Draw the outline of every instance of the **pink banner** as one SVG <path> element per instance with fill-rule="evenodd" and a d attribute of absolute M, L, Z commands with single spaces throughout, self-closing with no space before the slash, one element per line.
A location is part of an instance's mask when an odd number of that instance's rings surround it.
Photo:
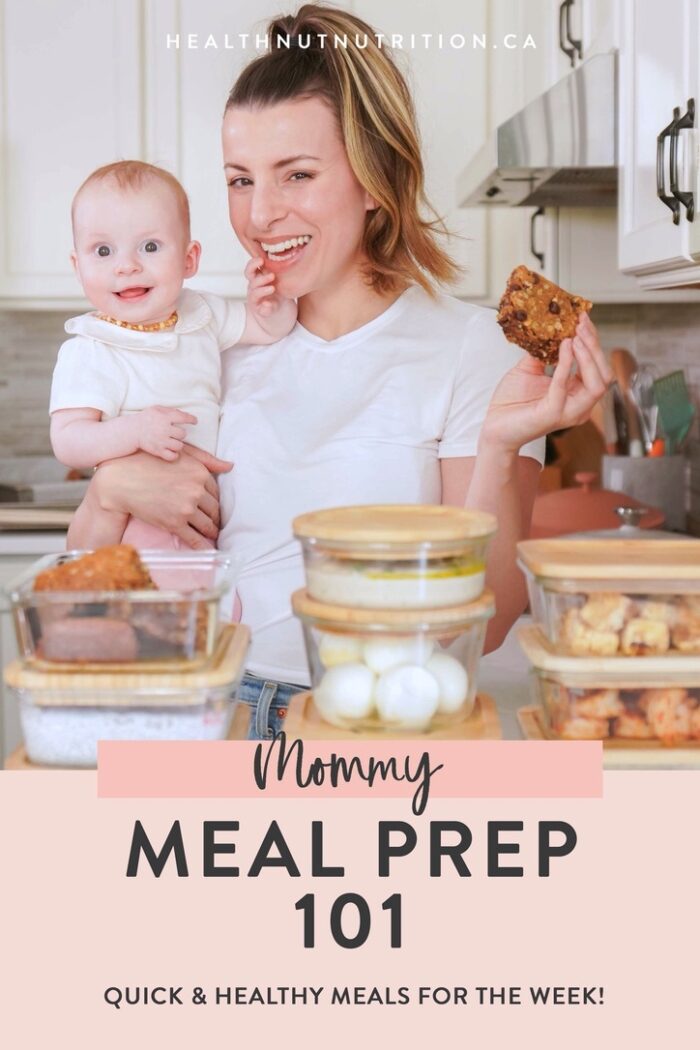
<path fill-rule="evenodd" d="M 266 797 L 411 797 L 421 790 L 435 797 L 504 798 L 508 797 L 575 798 L 602 797 L 602 746 L 600 742 L 443 741 L 426 744 L 414 741 L 403 743 L 395 740 L 383 742 L 314 741 L 279 744 L 238 741 L 204 742 L 104 742 L 99 745 L 98 788 L 99 797 L 190 798 L 259 797 L 264 789 Z"/>

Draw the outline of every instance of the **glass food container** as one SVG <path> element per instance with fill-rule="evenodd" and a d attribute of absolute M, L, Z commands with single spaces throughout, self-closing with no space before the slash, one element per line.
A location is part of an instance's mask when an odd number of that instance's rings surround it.
<path fill-rule="evenodd" d="M 461 721 L 471 713 L 475 702 L 478 664 L 482 652 L 487 622 L 494 612 L 493 595 L 487 590 L 473 603 L 432 610 L 363 610 L 319 602 L 302 589 L 292 596 L 293 611 L 302 621 L 316 709 L 324 720 L 345 730 L 394 732 L 424 730 Z"/>
<path fill-rule="evenodd" d="M 86 551 L 75 551 L 44 556 L 5 589 L 11 604 L 20 654 L 32 667 L 50 669 L 70 665 L 93 666 L 121 671 L 130 669 L 159 671 L 177 665 L 202 666 L 212 654 L 219 632 L 220 618 L 228 618 L 234 602 L 230 592 L 235 576 L 235 559 L 218 551 L 140 551 L 140 558 L 158 589 L 130 590 L 33 590 L 38 573 L 81 557 Z"/>
<path fill-rule="evenodd" d="M 700 541 L 691 539 L 562 539 L 522 541 L 518 546 L 519 564 L 526 575 L 533 616 L 558 653 L 583 657 L 645 657 L 681 654 L 700 654 Z"/>
<path fill-rule="evenodd" d="M 557 655 L 543 638 L 537 626 L 520 628 L 519 641 L 532 666 L 532 682 L 535 699 L 542 706 L 547 735 L 556 739 L 601 739 L 611 746 L 700 746 L 700 657 L 680 656 L 633 658 L 610 657 L 593 660 Z"/>
<path fill-rule="evenodd" d="M 334 508 L 302 515 L 293 521 L 294 535 L 301 540 L 308 593 L 317 600 L 343 606 L 396 609 L 444 607 L 466 603 L 479 597 L 483 590 L 487 543 L 496 530 L 496 520 L 492 515 L 445 506 L 396 504 Z"/>
<path fill-rule="evenodd" d="M 217 740 L 227 737 L 236 704 L 235 695 L 242 676 L 250 637 L 249 629 L 241 624 L 223 627 L 213 659 L 205 670 L 161 674 L 125 673 L 49 672 L 33 670 L 17 660 L 6 668 L 5 681 L 18 700 L 21 724 L 28 758 L 34 763 L 60 767 L 96 767 L 98 740 Z"/>

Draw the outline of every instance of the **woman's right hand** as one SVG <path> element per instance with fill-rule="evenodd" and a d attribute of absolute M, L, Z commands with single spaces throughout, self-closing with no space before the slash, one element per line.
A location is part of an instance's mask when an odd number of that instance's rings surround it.
<path fill-rule="evenodd" d="M 179 458 L 171 463 L 142 452 L 107 462 L 100 466 L 92 482 L 99 507 L 112 514 L 127 514 L 174 534 L 193 549 L 207 547 L 204 538 L 215 541 L 218 535 L 220 520 L 218 486 L 214 475 L 230 471 L 234 465 L 193 446 L 185 445 Z"/>

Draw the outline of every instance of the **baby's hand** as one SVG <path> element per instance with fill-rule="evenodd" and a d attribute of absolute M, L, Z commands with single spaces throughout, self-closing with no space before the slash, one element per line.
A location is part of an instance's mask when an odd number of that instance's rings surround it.
<path fill-rule="evenodd" d="M 168 461 L 176 460 L 187 438 L 187 433 L 182 424 L 195 424 L 198 418 L 179 409 L 160 406 L 153 406 L 136 413 L 134 417 L 137 425 L 138 447 L 142 450 Z"/>
<path fill-rule="evenodd" d="M 247 301 L 249 310 L 260 325 L 269 335 L 280 338 L 289 333 L 296 322 L 297 308 L 295 301 L 281 296 L 274 290 L 275 274 L 262 270 L 264 259 L 253 257 L 245 268 L 245 275 L 248 281 L 248 290 Z"/>

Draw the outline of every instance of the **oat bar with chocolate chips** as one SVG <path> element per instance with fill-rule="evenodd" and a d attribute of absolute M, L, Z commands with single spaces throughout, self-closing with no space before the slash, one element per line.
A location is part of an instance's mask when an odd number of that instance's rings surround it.
<path fill-rule="evenodd" d="M 548 364 L 554 364 L 558 361 L 559 346 L 563 339 L 573 337 L 580 314 L 591 310 L 592 302 L 570 293 L 521 264 L 512 272 L 508 280 L 505 292 L 500 302 L 497 319 L 508 340 L 518 345 L 532 356 Z"/>

